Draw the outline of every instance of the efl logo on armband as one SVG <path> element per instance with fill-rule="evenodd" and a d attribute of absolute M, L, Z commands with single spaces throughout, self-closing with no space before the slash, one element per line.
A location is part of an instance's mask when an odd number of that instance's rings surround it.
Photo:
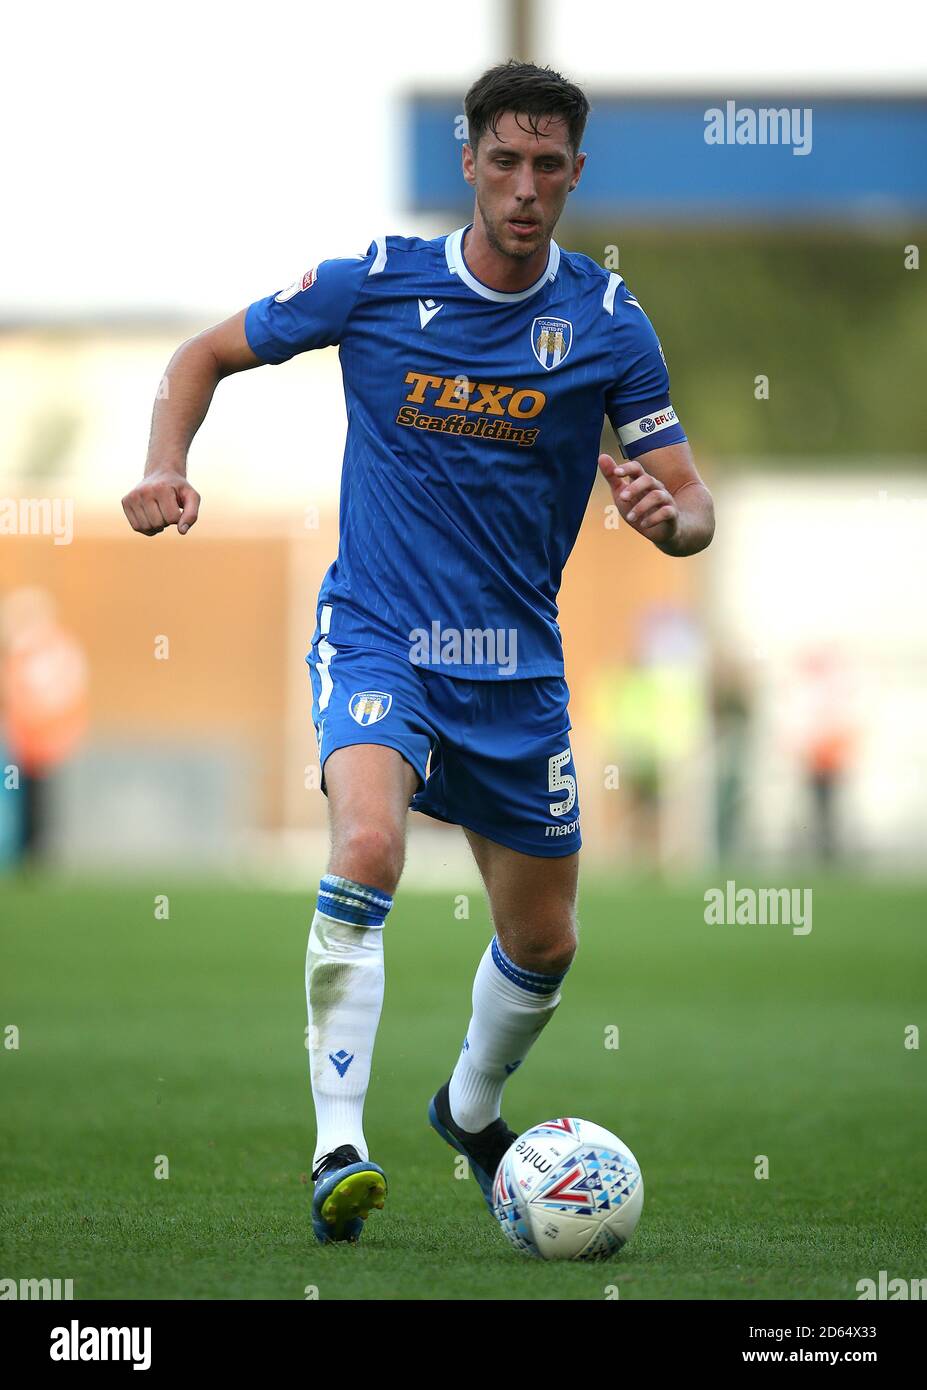
<path fill-rule="evenodd" d="M 642 438 L 679 422 L 674 408 L 670 405 L 660 411 L 634 421 L 630 421 L 618 428 L 617 433 L 622 444 L 626 446 L 636 442 Z"/>

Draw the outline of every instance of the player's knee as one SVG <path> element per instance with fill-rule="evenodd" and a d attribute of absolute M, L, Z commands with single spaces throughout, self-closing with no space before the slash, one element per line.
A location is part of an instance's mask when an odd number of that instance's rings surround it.
<path fill-rule="evenodd" d="M 518 962 L 526 969 L 549 975 L 562 975 L 568 970 L 575 956 L 579 944 L 575 920 L 572 913 L 565 913 L 541 924 L 537 924 L 531 933 L 519 934 L 516 950 Z"/>
<path fill-rule="evenodd" d="M 330 866 L 330 872 L 379 888 L 391 894 L 395 891 L 401 875 L 404 859 L 404 838 L 401 828 L 358 823 L 341 832 L 335 841 Z"/>
<path fill-rule="evenodd" d="M 547 944 L 537 951 L 534 958 L 536 962 L 530 968 L 544 974 L 557 975 L 564 974 L 569 968 L 576 954 L 576 940 L 565 938 L 563 940 Z"/>

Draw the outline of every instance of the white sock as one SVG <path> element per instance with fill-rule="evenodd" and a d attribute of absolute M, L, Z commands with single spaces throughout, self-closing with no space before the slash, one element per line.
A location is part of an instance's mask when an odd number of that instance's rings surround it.
<path fill-rule="evenodd" d="M 311 924 L 306 961 L 306 987 L 309 1022 L 308 1043 L 311 1082 L 316 1114 L 317 1134 L 313 1170 L 322 1156 L 345 1144 L 353 1145 L 363 1160 L 369 1157 L 363 1129 L 363 1108 L 369 1081 L 374 1043 L 382 1006 L 384 987 L 383 922 L 393 901 L 387 893 L 328 874 L 320 884 L 319 904 Z"/>
<path fill-rule="evenodd" d="M 461 1053 L 450 1081 L 449 1098 L 451 1114 L 458 1126 L 471 1133 L 480 1131 L 500 1116 L 502 1092 L 507 1079 L 518 1067 L 560 1003 L 560 986 L 565 974 L 553 976 L 525 970 L 510 960 L 494 937 L 483 956 L 475 976 L 472 995 L 473 1013 Z"/>

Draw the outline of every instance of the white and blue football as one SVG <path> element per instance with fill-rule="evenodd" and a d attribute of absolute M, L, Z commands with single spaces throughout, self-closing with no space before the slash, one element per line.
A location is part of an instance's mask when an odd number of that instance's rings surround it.
<path fill-rule="evenodd" d="M 603 1260 L 615 1255 L 629 1240 L 638 1224 L 643 1204 L 643 1178 L 635 1156 L 616 1135 L 589 1121 L 564 1117 L 531 1127 L 511 1145 L 497 1169 L 493 1189 L 493 1210 L 505 1235 L 518 1251 L 549 1260 Z"/>

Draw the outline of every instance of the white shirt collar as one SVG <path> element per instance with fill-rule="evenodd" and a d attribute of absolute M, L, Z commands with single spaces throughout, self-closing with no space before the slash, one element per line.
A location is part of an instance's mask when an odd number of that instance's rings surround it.
<path fill-rule="evenodd" d="M 547 266 L 541 277 L 531 286 L 519 292 L 504 292 L 490 288 L 473 276 L 466 264 L 462 250 L 463 239 L 472 223 L 448 235 L 445 241 L 445 251 L 448 268 L 451 274 L 455 274 L 474 292 L 487 299 L 503 303 L 514 303 L 528 299 L 542 289 L 547 282 L 555 279 L 559 267 L 560 249 L 556 242 L 551 239 Z"/>

